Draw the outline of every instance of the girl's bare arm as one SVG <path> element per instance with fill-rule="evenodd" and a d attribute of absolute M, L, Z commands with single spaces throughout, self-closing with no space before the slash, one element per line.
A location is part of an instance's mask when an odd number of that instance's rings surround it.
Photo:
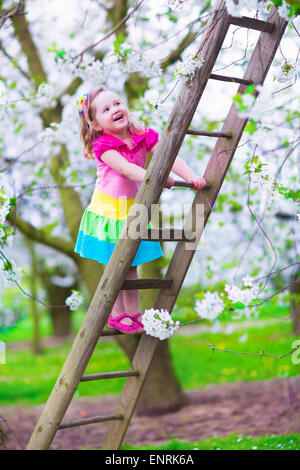
<path fill-rule="evenodd" d="M 119 153 L 115 150 L 108 150 L 102 154 L 101 159 L 109 166 L 115 170 L 128 178 L 139 182 L 143 181 L 146 171 L 146 170 L 139 166 L 129 162 Z"/>
<path fill-rule="evenodd" d="M 139 166 L 135 164 L 129 162 L 119 153 L 115 150 L 108 150 L 102 154 L 101 158 L 105 163 L 116 171 L 120 173 L 130 179 L 135 181 L 142 182 L 146 174 L 146 170 Z M 166 183 L 165 187 L 169 188 L 174 184 L 174 180 L 170 177 L 169 177 Z"/>
<path fill-rule="evenodd" d="M 185 180 L 194 184 L 196 189 L 202 189 L 206 184 L 206 182 L 204 178 L 200 177 L 197 176 L 188 166 L 183 160 L 178 157 L 177 157 L 174 162 L 172 169 L 173 172 Z M 157 144 L 149 151 L 153 155 L 155 151 L 155 149 L 158 144 Z"/>

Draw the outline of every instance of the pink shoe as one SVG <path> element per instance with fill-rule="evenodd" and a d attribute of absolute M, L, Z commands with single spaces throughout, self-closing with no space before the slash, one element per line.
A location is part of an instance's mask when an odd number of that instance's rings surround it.
<path fill-rule="evenodd" d="M 111 315 L 109 316 L 108 325 L 109 326 L 118 330 L 124 333 L 134 334 L 137 330 L 137 328 L 140 328 L 140 325 L 138 325 L 134 318 L 129 315 L 129 314 L 125 313 L 118 316 L 114 317 Z M 133 323 L 130 325 L 126 325 L 121 323 L 121 320 L 126 317 L 132 319 Z"/>
<path fill-rule="evenodd" d="M 131 317 L 135 322 L 137 326 L 136 332 L 144 332 L 145 330 L 144 331 L 144 326 L 142 322 L 137 320 L 139 319 L 138 318 L 143 315 L 142 312 L 139 312 L 135 315 L 134 315 Z"/>
<path fill-rule="evenodd" d="M 137 323 L 143 327 L 144 327 L 144 326 L 142 322 L 138 320 L 139 317 L 143 315 L 143 313 L 142 312 L 138 312 L 137 314 L 132 316 L 131 318 Z"/>

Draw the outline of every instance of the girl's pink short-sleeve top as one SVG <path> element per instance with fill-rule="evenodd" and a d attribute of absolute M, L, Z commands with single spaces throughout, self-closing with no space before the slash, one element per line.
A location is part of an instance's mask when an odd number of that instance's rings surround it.
<path fill-rule="evenodd" d="M 101 156 L 104 152 L 112 149 L 117 151 L 128 161 L 144 168 L 146 161 L 147 153 L 158 141 L 159 134 L 151 128 L 146 128 L 144 134 L 141 135 L 133 133 L 129 128 L 133 143 L 133 147 L 129 149 L 128 145 L 123 141 L 109 134 L 103 133 L 93 142 L 94 152 L 97 162 L 97 175 L 96 188 L 110 196 L 118 198 L 122 197 L 129 198 L 133 198 L 137 195 L 140 185 L 140 183 L 130 179 L 115 170 L 102 161 Z"/>

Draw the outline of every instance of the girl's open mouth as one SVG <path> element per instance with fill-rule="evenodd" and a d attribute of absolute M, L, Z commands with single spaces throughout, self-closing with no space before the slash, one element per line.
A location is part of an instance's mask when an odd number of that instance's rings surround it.
<path fill-rule="evenodd" d="M 124 116 L 122 115 L 124 114 L 120 115 L 113 119 L 113 121 L 117 121 L 123 119 Z"/>

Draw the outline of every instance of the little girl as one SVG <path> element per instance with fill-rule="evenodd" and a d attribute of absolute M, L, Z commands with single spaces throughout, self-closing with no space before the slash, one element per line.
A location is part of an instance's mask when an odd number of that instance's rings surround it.
<path fill-rule="evenodd" d="M 122 100 L 113 92 L 102 86 L 90 93 L 82 96 L 79 108 L 81 123 L 81 139 L 84 143 L 85 159 L 97 159 L 97 180 L 90 204 L 85 210 L 82 218 L 74 251 L 83 257 L 95 260 L 103 264 L 107 264 L 126 221 L 130 207 L 133 203 L 146 173 L 144 168 L 148 151 L 153 155 L 158 139 L 158 133 L 149 128 L 145 129 L 129 112 Z M 139 310 L 139 290 L 121 290 L 116 300 L 107 324 L 123 332 L 132 334 L 143 331 L 142 314 Z M 137 266 L 163 256 L 160 243 L 155 241 L 141 241 L 132 263 L 126 275 L 126 279 L 138 277 Z M 171 170 L 187 181 L 194 184 L 194 189 L 202 189 L 206 184 L 205 179 L 195 175 L 181 159 L 177 157 Z M 174 180 L 169 176 L 164 187 L 171 188 L 174 184 Z"/>

